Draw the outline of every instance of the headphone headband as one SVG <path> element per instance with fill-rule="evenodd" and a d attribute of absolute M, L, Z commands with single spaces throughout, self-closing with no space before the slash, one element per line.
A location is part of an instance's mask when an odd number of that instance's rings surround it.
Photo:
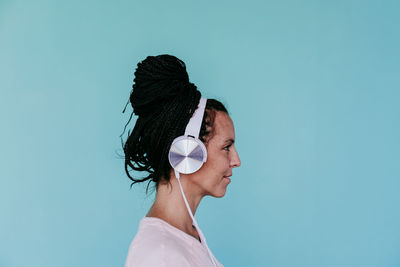
<path fill-rule="evenodd" d="M 201 97 L 200 100 L 199 104 L 193 115 L 190 120 L 186 128 L 184 135 L 187 136 L 189 135 L 198 138 L 200 132 L 202 119 L 203 119 L 207 98 L 205 98 Z"/>

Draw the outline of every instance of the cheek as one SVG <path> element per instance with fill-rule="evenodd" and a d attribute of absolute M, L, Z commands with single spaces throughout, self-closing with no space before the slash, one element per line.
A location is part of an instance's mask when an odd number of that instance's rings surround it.
<path fill-rule="evenodd" d="M 226 171 L 229 167 L 229 160 L 228 153 L 224 151 L 224 152 L 217 153 L 211 154 L 206 163 L 209 167 L 212 170 L 217 173 L 225 173 Z"/>

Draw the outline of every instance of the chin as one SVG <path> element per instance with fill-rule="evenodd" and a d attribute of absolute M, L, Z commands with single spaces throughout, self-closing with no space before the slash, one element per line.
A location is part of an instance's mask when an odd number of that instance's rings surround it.
<path fill-rule="evenodd" d="M 221 190 L 223 191 L 213 193 L 212 196 L 217 198 L 221 198 L 225 196 L 226 192 L 226 190 Z"/>

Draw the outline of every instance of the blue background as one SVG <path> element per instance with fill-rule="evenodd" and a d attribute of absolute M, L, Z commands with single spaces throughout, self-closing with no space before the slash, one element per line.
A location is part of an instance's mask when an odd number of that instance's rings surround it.
<path fill-rule="evenodd" d="M 204 198 L 196 215 L 214 254 L 226 266 L 323 267 L 352 266 L 400 266 L 400 183 L 399 62 L 400 56 L 399 1 L 125 1 L 1 1 L 0 6 L 0 126 L 0 266 L 13 267 L 122 266 L 139 222 L 152 203 L 154 195 L 145 196 L 145 184 L 129 189 L 130 181 L 124 174 L 119 137 L 131 111 L 122 115 L 122 110 L 129 96 L 136 64 L 148 55 L 171 53 L 185 61 L 191 79 L 206 97 L 219 99 L 227 106 L 235 123 L 237 144 L 242 166 L 236 169 L 224 199 Z"/>

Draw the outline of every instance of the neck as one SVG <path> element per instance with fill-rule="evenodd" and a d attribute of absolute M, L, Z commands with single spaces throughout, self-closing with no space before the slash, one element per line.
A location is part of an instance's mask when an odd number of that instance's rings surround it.
<path fill-rule="evenodd" d="M 192 225 L 192 220 L 185 205 L 182 194 L 180 190 L 178 182 L 173 172 L 171 173 L 170 180 L 170 184 L 162 183 L 159 184 L 155 201 L 146 216 L 149 217 L 157 217 L 188 234 L 198 238 L 197 232 L 195 230 Z M 185 175 L 181 175 L 180 181 L 188 203 L 194 217 L 198 206 L 203 196 L 195 191 L 195 187 L 191 185 L 190 181 Z"/>

